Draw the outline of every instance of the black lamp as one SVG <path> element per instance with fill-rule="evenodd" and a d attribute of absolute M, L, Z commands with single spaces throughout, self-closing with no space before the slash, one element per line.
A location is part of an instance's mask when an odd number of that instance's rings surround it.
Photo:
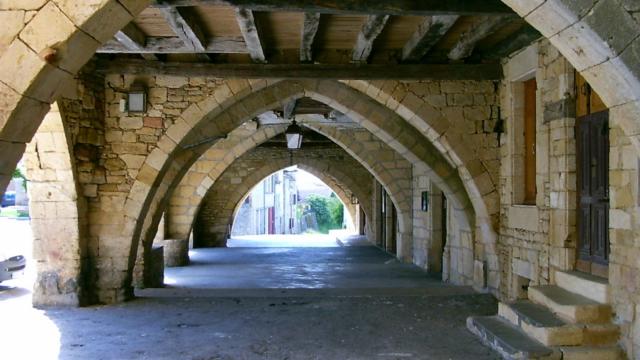
<path fill-rule="evenodd" d="M 291 150 L 301 149 L 302 140 L 303 136 L 301 127 L 296 123 L 295 118 L 290 126 L 289 125 L 285 132 L 287 143 L 287 148 Z"/>

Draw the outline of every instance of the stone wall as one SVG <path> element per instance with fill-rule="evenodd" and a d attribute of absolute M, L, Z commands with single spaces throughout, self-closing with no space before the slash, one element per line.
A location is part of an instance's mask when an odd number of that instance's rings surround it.
<path fill-rule="evenodd" d="M 506 81 L 502 84 L 501 95 L 502 112 L 506 123 L 506 132 L 501 143 L 501 217 L 499 247 L 502 272 L 500 298 L 513 299 L 523 296 L 522 285 L 554 284 L 554 270 L 571 270 L 575 269 L 577 236 L 576 226 L 577 182 L 576 176 L 575 99 L 574 69 L 548 41 L 541 41 L 506 61 L 505 66 Z M 638 278 L 640 264 L 637 260 L 640 255 L 638 207 L 638 158 L 629 137 L 624 135 L 619 125 L 625 116 L 617 111 L 610 111 L 610 123 L 609 190 L 610 194 L 609 231 L 610 236 L 609 281 L 613 293 L 612 300 L 616 314 L 616 321 L 622 328 L 621 344 L 631 358 L 637 357 L 637 349 L 640 342 L 639 319 L 640 288 Z M 522 110 L 518 82 L 535 75 L 537 82 L 536 181 L 537 189 L 536 205 L 518 205 L 516 187 L 523 187 L 517 166 L 522 166 L 518 152 L 518 117 Z"/>
<path fill-rule="evenodd" d="M 609 261 L 609 283 L 612 289 L 612 299 L 616 315 L 616 322 L 621 326 L 622 336 L 621 342 L 630 358 L 640 358 L 640 217 L 638 208 L 640 204 L 639 189 L 640 162 L 629 137 L 624 135 L 618 124 L 620 118 L 614 111 L 610 116 L 610 126 L 609 139 L 610 143 L 609 166 L 610 200 L 609 223 L 610 250 Z"/>

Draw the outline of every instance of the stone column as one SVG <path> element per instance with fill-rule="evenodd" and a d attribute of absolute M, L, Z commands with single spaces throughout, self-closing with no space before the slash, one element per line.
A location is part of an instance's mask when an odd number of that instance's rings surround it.
<path fill-rule="evenodd" d="M 26 154 L 26 175 L 29 180 L 28 187 L 30 202 L 30 212 L 33 235 L 33 261 L 37 272 L 37 276 L 33 292 L 33 304 L 37 306 L 42 305 L 79 305 L 83 302 L 84 280 L 81 273 L 82 264 L 86 257 L 83 241 L 83 229 L 85 209 L 84 197 L 78 197 L 75 172 L 72 166 L 66 135 L 58 108 L 55 104 L 46 116 L 33 140 L 29 144 Z"/>

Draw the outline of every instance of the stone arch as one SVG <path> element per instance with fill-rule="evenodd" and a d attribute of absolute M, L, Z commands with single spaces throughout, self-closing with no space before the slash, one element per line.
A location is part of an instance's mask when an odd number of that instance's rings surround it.
<path fill-rule="evenodd" d="M 34 10 L 34 17 L 20 29 L 12 29 L 11 39 L 0 56 L 0 67 L 4 70 L 0 76 L 0 91 L 2 95 L 4 111 L 0 115 L 0 153 L 4 154 L 0 167 L 0 192 L 4 192 L 12 171 L 24 150 L 24 144 L 30 140 L 61 87 L 58 85 L 69 79 L 90 57 L 96 49 L 148 5 L 149 1 L 122 1 L 108 0 L 99 4 L 43 1 L 26 3 L 20 10 Z M 542 32 L 587 79 L 615 114 L 624 132 L 633 141 L 636 151 L 640 151 L 640 90 L 640 84 L 638 48 L 640 47 L 639 26 L 629 13 L 626 2 L 601 1 L 572 6 L 561 0 L 539 0 L 535 1 L 503 0 L 537 29 Z M 49 64 L 38 55 L 47 52 L 51 47 L 57 51 L 55 59 Z M 129 215 L 139 215 L 142 206 L 129 205 Z M 622 30 L 612 34 L 613 28 L 608 25 L 614 17 Z M 143 199 L 144 187 L 138 187 L 132 198 Z M 134 233 L 137 217 L 132 224 L 125 226 L 125 233 Z M 173 167 L 171 171 L 177 174 L 180 170 Z M 161 186 L 160 190 L 165 191 L 169 187 Z"/>
<path fill-rule="evenodd" d="M 580 72 L 601 97 L 624 132 L 631 140 L 637 152 L 640 152 L 640 61 L 640 22 L 630 13 L 637 10 L 637 6 L 629 2 L 618 2 L 610 1 L 588 2 L 579 5 L 560 0 L 530 1 L 502 0 L 553 44 L 576 70 Z"/>
<path fill-rule="evenodd" d="M 67 80 L 85 64 L 99 46 L 108 40 L 147 6 L 151 1 L 121 2 L 113 0 L 105 1 L 98 5 L 92 3 L 71 5 L 44 0 L 16 6 L 16 10 L 36 11 L 34 17 L 21 28 L 11 30 L 10 43 L 5 44 L 0 63 L 5 70 L 0 78 L 0 87 L 6 105 L 0 132 L 1 145 L 7 164 L 1 168 L 0 187 L 3 193 L 8 181 L 9 170 L 13 169 L 23 151 L 23 146 L 33 135 L 59 90 L 59 84 Z M 610 108 L 624 116 L 621 126 L 639 151 L 640 123 L 635 120 L 640 112 L 640 81 L 638 73 L 640 58 L 636 55 L 640 42 L 637 35 L 640 27 L 629 13 L 626 3 L 599 2 L 588 6 L 570 6 L 559 0 L 542 0 L 526 2 L 515 0 L 502 0 L 551 41 L 574 66 L 582 72 Z M 611 36 L 607 26 L 609 18 L 616 18 L 626 30 Z M 56 50 L 56 59 L 49 64 L 38 55 L 52 48 Z"/>
<path fill-rule="evenodd" d="M 363 207 L 365 214 L 370 214 L 370 204 L 371 200 L 368 192 L 357 185 L 351 174 L 347 174 L 334 167 L 330 167 L 330 164 L 325 162 L 323 165 L 327 167 L 320 168 L 317 166 L 311 166 L 305 163 L 299 163 L 295 165 L 299 168 L 315 176 L 328 186 L 336 195 L 340 199 L 351 218 L 355 220 L 356 210 L 355 204 L 351 204 L 351 192 L 358 200 L 362 199 L 363 203 Z M 242 202 L 248 194 L 248 192 L 237 204 L 233 212 L 232 219 L 235 219 Z"/>
<path fill-rule="evenodd" d="M 169 231 L 171 238 L 186 239 L 190 234 L 198 207 L 206 193 L 222 173 L 235 159 L 244 154 L 247 142 L 259 144 L 266 139 L 284 131 L 287 126 L 269 126 L 258 130 L 251 135 L 251 139 L 246 139 L 239 141 L 229 138 L 212 146 L 192 167 L 183 179 L 172 197 L 173 205 L 169 208 L 175 215 L 169 222 Z M 302 120 L 305 126 L 324 135 L 337 144 L 350 155 L 383 185 L 398 208 L 404 222 L 409 224 L 411 213 L 411 182 L 394 181 L 394 177 L 411 178 L 411 164 L 400 155 L 365 129 L 346 129 L 340 130 L 327 126 L 313 125 Z M 369 209 L 368 202 L 360 202 L 367 217 L 372 219 L 372 213 Z M 229 141 L 234 146 L 222 153 L 216 146 L 223 145 Z M 348 181 L 343 178 L 342 182 L 349 186 Z M 385 161 L 378 162 L 379 158 Z"/>
<path fill-rule="evenodd" d="M 371 215 L 371 194 L 367 187 L 371 182 L 371 176 L 365 177 L 369 173 L 340 149 L 324 150 L 325 154 L 318 154 L 308 150 L 299 150 L 290 155 L 286 149 L 263 149 L 257 148 L 239 158 L 221 174 L 202 200 L 203 204 L 200 208 L 200 212 L 206 213 L 213 221 L 214 230 L 206 235 L 213 237 L 212 243 L 206 245 L 224 245 L 229 234 L 228 230 L 233 221 L 238 209 L 250 191 L 265 178 L 275 172 L 288 167 L 294 165 L 317 176 L 335 192 L 349 210 L 350 198 L 346 191 L 353 193 L 363 204 L 367 214 Z M 270 160 L 262 166 L 253 167 L 257 164 L 263 163 L 263 156 L 267 156 Z M 345 173 L 342 169 L 347 165 L 351 172 Z M 252 167 L 250 172 L 244 171 L 245 166 Z M 330 153 L 329 158 L 325 153 Z M 344 160 L 338 160 L 341 156 Z"/>
<path fill-rule="evenodd" d="M 0 115 L 0 153 L 3 154 L 0 164 L 0 194 L 4 193 L 10 174 L 24 151 L 25 144 L 31 140 L 51 105 L 58 97 L 63 87 L 93 55 L 97 49 L 128 23 L 151 2 L 146 0 L 121 2 L 114 0 L 107 0 L 97 4 L 93 2 L 78 4 L 71 2 L 41 1 L 6 3 L 0 11 L 32 12 L 33 16 L 19 28 L 2 29 L 9 42 L 0 44 L 0 64 L 3 70 L 0 74 L 0 92 L 2 100 L 2 111 Z M 45 61 L 43 54 L 55 52 L 55 57 Z"/>
<path fill-rule="evenodd" d="M 496 241 L 485 229 L 492 230 L 487 218 L 475 217 L 471 201 L 464 188 L 464 183 L 455 171 L 442 156 L 437 148 L 428 142 L 413 128 L 392 111 L 352 88 L 336 81 L 324 80 L 289 80 L 272 83 L 247 95 L 240 96 L 234 101 L 227 100 L 222 102 L 206 100 L 213 109 L 205 111 L 200 107 L 187 109 L 183 115 L 187 120 L 179 119 L 168 131 L 145 161 L 125 205 L 126 226 L 123 231 L 133 234 L 132 256 L 136 253 L 140 237 L 144 238 L 148 247 L 160 218 L 159 209 L 163 209 L 166 201 L 163 196 L 171 191 L 185 172 L 204 151 L 187 145 L 200 143 L 228 133 L 241 124 L 267 110 L 281 106 L 292 99 L 307 96 L 327 104 L 344 113 L 365 128 L 370 131 L 409 161 L 425 163 L 435 184 L 445 192 L 458 212 L 465 215 L 470 233 L 474 230 L 476 219 L 482 223 L 475 235 L 488 237 L 488 242 Z M 399 243 L 408 242 L 411 238 L 410 215 L 399 219 Z M 484 206 L 481 199 L 477 206 Z M 497 266 L 497 262 L 488 262 Z"/>
<path fill-rule="evenodd" d="M 201 203 L 202 199 L 208 190 L 215 182 L 220 174 L 238 158 L 254 147 L 274 136 L 285 131 L 286 125 L 267 126 L 258 129 L 255 122 L 253 125 L 243 126 L 231 132 L 227 138 L 213 144 L 191 167 L 181 180 L 170 198 L 167 210 L 167 238 L 184 240 L 188 238 L 192 230 L 195 215 Z"/>

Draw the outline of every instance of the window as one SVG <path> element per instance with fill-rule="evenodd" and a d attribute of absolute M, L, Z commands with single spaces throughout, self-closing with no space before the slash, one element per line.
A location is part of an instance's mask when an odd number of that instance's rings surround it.
<path fill-rule="evenodd" d="M 524 195 L 523 204 L 534 205 L 536 198 L 536 92 L 537 86 L 535 78 L 524 81 Z"/>
<path fill-rule="evenodd" d="M 275 179 L 277 179 L 277 175 L 273 175 L 268 177 L 264 180 L 264 192 L 267 193 L 274 193 L 275 191 L 275 187 L 276 183 Z"/>
<path fill-rule="evenodd" d="M 535 77 L 525 80 L 512 82 L 512 97 L 513 101 L 512 116 L 510 135 L 510 145 L 512 156 L 512 172 L 513 176 L 512 187 L 512 204 L 529 205 L 535 205 L 536 199 L 536 141 L 537 101 L 536 96 L 537 86 Z"/>

